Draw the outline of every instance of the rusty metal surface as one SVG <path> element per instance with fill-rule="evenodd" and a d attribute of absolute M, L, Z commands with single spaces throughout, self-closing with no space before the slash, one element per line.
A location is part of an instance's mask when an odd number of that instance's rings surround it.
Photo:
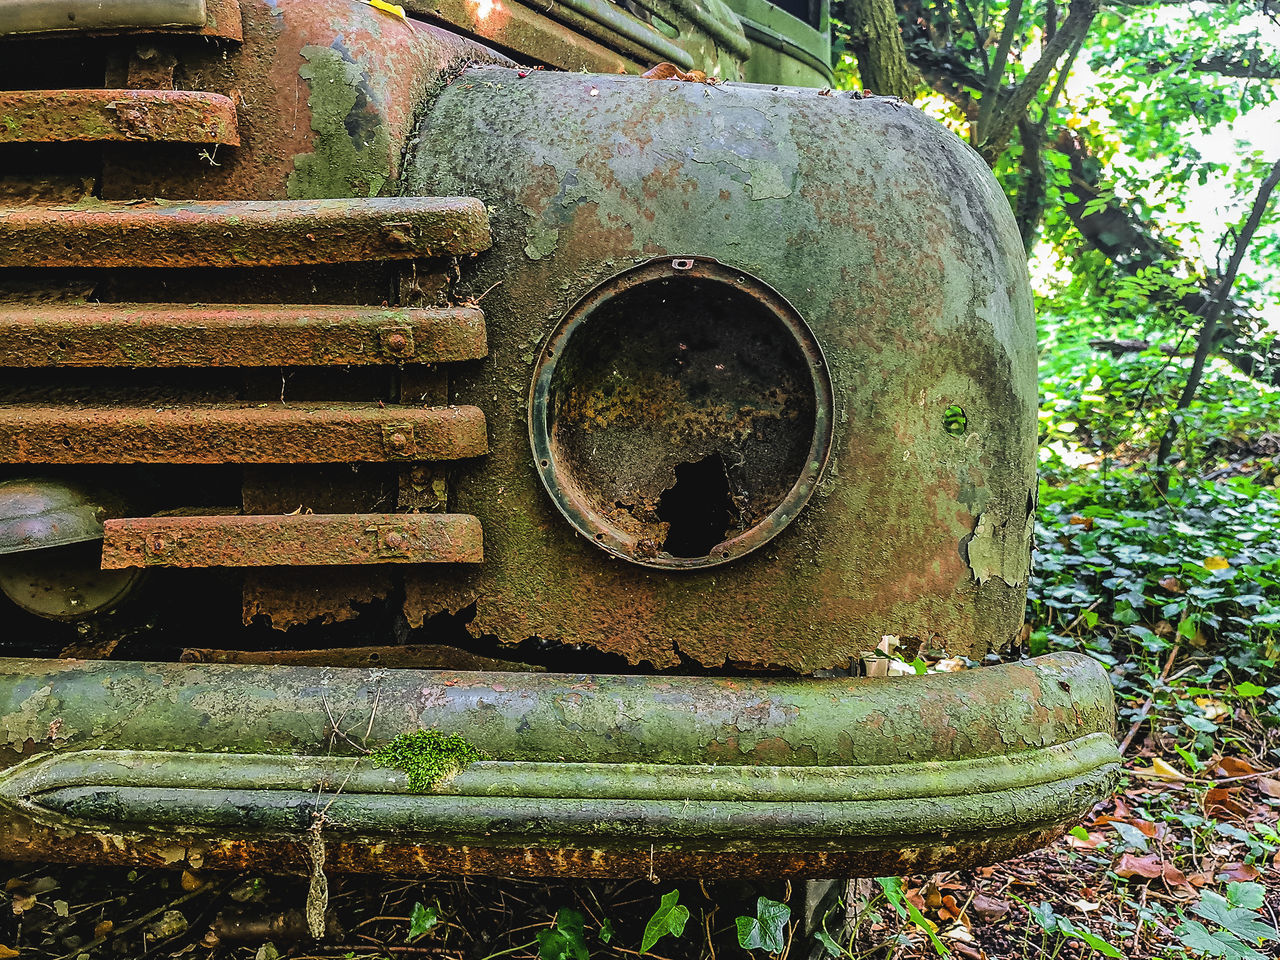
<path fill-rule="evenodd" d="M 424 23 L 404 21 L 352 0 L 242 0 L 243 45 L 188 45 L 181 48 L 181 72 L 200 77 L 200 89 L 243 97 L 240 122 L 241 146 L 233 151 L 218 151 L 213 164 L 180 147 L 156 147 L 146 164 L 137 163 L 135 147 L 107 145 L 101 189 L 102 198 L 132 200 L 141 197 L 206 200 L 394 196 L 414 121 L 436 89 L 468 62 L 511 63 L 508 59 L 472 41 Z"/>
<path fill-rule="evenodd" d="M 491 242 L 484 204 L 472 198 L 406 197 L 304 201 L 231 201 L 181 204 L 91 203 L 67 208 L 21 207 L 0 211 L 0 267 L 188 267 L 199 266 L 222 267 L 336 263 L 474 253 L 484 250 Z"/>
<path fill-rule="evenodd" d="M 0 6 L 0 36 L 49 32 L 141 29 L 171 27 L 199 28 L 205 26 L 208 16 L 205 0 L 114 0 L 108 3 L 101 0 L 5 0 Z"/>
<path fill-rule="evenodd" d="M 385 669 L 426 669 L 445 670 L 546 672 L 544 667 L 478 655 L 457 647 L 440 644 L 407 644 L 388 646 L 337 647 L 309 650 L 244 650 L 201 648 L 186 648 L 180 655 L 180 662 L 293 665 Z"/>
<path fill-rule="evenodd" d="M 821 350 L 801 317 L 778 293 L 747 274 L 702 258 L 660 259 L 616 275 L 578 301 L 547 341 L 535 370 L 529 408 L 531 446 L 541 480 L 565 517 L 589 540 L 615 556 L 654 568 L 689 569 L 724 564 L 764 545 L 796 518 L 817 486 L 831 449 L 833 396 L 829 372 Z"/>
<path fill-rule="evenodd" d="M 483 559 L 481 524 L 472 516 L 447 514 L 297 514 L 280 516 L 251 515 L 124 518 L 106 521 L 101 564 L 103 570 L 139 567 L 226 567 L 348 565 L 418 563 L 480 563 Z"/>
<path fill-rule="evenodd" d="M 168 463 L 193 464 L 238 463 L 328 463 L 447 459 L 481 456 L 487 449 L 485 416 L 477 407 L 421 408 L 332 404 L 297 406 L 266 403 L 254 406 L 218 405 L 153 408 L 0 405 L 0 462 L 53 464 Z"/>
<path fill-rule="evenodd" d="M 224 367 L 288 366 L 446 362 L 484 357 L 486 346 L 483 312 L 474 307 L 381 308 L 331 305 L 274 305 L 237 304 L 215 305 L 159 304 L 49 304 L 0 307 L 0 362 L 13 367 Z"/>
<path fill-rule="evenodd" d="M 236 106 L 227 96 L 205 92 L 169 90 L 91 89 L 73 90 L 0 91 L 0 111 L 6 119 L 0 126 L 0 143 L 136 141 L 239 145 Z"/>
<path fill-rule="evenodd" d="M 726 853 L 778 854 L 787 867 L 761 865 L 762 872 L 862 870 L 911 861 L 954 867 L 1039 841 L 1082 814 L 1110 785 L 1118 768 L 1109 682 L 1096 661 L 1070 654 L 962 673 L 878 680 L 787 680 L 365 670 L 280 666 L 0 660 L 0 763 L 0 803 L 7 856 L 70 855 L 80 837 L 119 838 L 98 848 L 119 859 L 149 855 L 160 836 L 183 860 L 192 850 L 210 866 L 232 866 L 211 851 L 246 842 L 260 853 L 309 831 L 318 802 L 325 804 L 325 842 L 348 852 L 334 869 L 370 869 L 363 848 L 385 849 L 472 849 L 477 857 L 453 864 L 449 872 L 487 871 L 524 860 L 530 872 L 628 873 L 661 851 L 669 870 L 705 869 Z M 330 737 L 329 717 L 339 715 L 373 746 L 405 730 L 433 728 L 466 736 L 489 757 L 423 794 L 410 790 L 402 774 L 363 767 L 357 745 Z M 616 865 L 583 863 L 591 851 L 618 851 Z M 103 724 L 112 729 L 111 749 L 100 749 Z M 62 830 L 58 845 L 43 831 L 54 824 Z M 527 848 L 565 853 L 530 857 Z"/>
<path fill-rule="evenodd" d="M 518 53 L 546 65 L 566 70 L 606 73 L 640 73 L 644 68 L 634 60 L 518 2 L 486 5 L 467 0 L 408 0 L 403 6 L 414 15 L 440 20 L 501 49 Z"/>
<path fill-rule="evenodd" d="M 733 660 L 806 670 L 846 666 L 889 634 L 901 637 L 904 648 L 978 656 L 1011 642 L 1022 625 L 1034 491 L 1036 383 L 1034 321 L 1024 258 L 1006 201 L 980 159 L 949 132 L 913 108 L 886 98 L 855 100 L 794 89 L 539 73 L 477 67 L 449 86 L 425 118 L 408 182 L 415 191 L 471 192 L 487 201 L 496 245 L 463 273 L 462 295 L 484 293 L 489 339 L 489 358 L 455 376 L 454 399 L 486 406 L 494 456 L 457 476 L 450 507 L 480 517 L 486 533 L 485 567 L 431 579 L 415 575 L 406 583 L 408 620 L 476 603 L 471 630 L 515 642 L 532 635 L 591 645 L 658 668 L 677 667 L 685 657 L 714 668 Z M 538 349 L 577 300 L 610 275 L 654 257 L 710 256 L 759 278 L 791 302 L 813 331 L 832 371 L 835 433 L 830 464 L 807 508 L 766 548 L 714 569 L 663 576 L 600 556 L 562 517 L 541 487 L 524 424 Z M 968 427 L 961 436 L 946 432 L 944 413 L 953 404 L 964 408 Z"/>
<path fill-rule="evenodd" d="M 1065 826 L 990 834 L 978 842 L 955 838 L 848 849 L 768 849 L 759 844 L 729 852 L 690 843 L 640 850 L 599 845 L 550 845 L 533 841 L 515 848 L 497 848 L 478 843 L 409 843 L 393 840 L 374 844 L 336 840 L 326 842 L 326 868 L 336 872 L 407 876 L 476 875 L 498 876 L 610 878 L 807 878 L 914 875 L 999 862 L 1052 843 L 1067 830 Z M 89 831 L 72 832 L 63 826 L 52 827 L 17 813 L 0 823 L 0 847 L 9 859 L 41 863 L 60 861 L 236 871 L 255 870 L 305 876 L 311 871 L 304 838 L 294 836 L 213 841 L 130 830 L 112 832 L 109 841 Z"/>
<path fill-rule="evenodd" d="M 0 555 L 24 552 L 102 539 L 103 519 L 120 506 L 113 498 L 62 480 L 37 479 L 15 479 L 0 482 Z"/>

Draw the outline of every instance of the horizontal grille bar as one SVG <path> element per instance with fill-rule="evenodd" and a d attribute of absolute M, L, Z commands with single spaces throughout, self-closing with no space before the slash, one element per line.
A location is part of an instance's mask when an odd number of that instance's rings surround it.
<path fill-rule="evenodd" d="M 471 406 L 425 408 L 311 404 L 291 407 L 276 403 L 257 405 L 183 405 L 163 408 L 12 405 L 0 406 L 0 463 L 58 464 L 165 463 L 184 464 L 322 463 L 444 460 L 482 455 L 488 451 L 484 412 Z"/>
<path fill-rule="evenodd" d="M 213 144 L 239 146 L 236 107 L 231 99 L 219 94 L 194 91 L 114 89 L 54 90 L 0 91 L 0 143 L 138 141 Z"/>
<path fill-rule="evenodd" d="M 137 567 L 235 567 L 409 563 L 480 563 L 483 559 L 481 523 L 475 517 L 458 514 L 384 514 L 328 515 L 299 514 L 280 516 L 210 516 L 115 519 L 105 522 L 102 569 Z"/>
<path fill-rule="evenodd" d="M 226 367 L 362 365 L 404 362 L 432 363 L 477 359 L 487 354 L 484 314 L 477 308 L 380 308 L 322 305 L 264 305 L 106 304 L 74 305 L 0 306 L 0 367 Z"/>
<path fill-rule="evenodd" d="M 21 207 L 0 209 L 0 267 L 243 267 L 338 263 L 479 253 L 491 244 L 485 204 L 474 198 L 396 197 L 312 200 L 157 203 L 98 202 L 67 207 Z"/>
<path fill-rule="evenodd" d="M 242 21 L 237 0 L 71 0 L 3 0 L 0 4 L 0 37 L 47 33 L 124 33 L 158 31 L 171 31 L 236 40 L 242 40 Z"/>

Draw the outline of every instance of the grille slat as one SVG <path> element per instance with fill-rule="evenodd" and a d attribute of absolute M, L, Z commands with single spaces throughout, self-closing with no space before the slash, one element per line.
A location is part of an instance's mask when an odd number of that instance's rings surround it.
<path fill-rule="evenodd" d="M 196 91 L 116 89 L 0 91 L 0 113 L 7 119 L 0 126 L 0 143 L 110 142 L 133 141 L 234 145 L 240 145 L 236 107 L 231 98 L 215 93 Z"/>
<path fill-rule="evenodd" d="M 399 362 L 434 363 L 484 358 L 487 350 L 483 312 L 474 307 L 406 308 L 375 308 L 338 305 L 205 305 L 131 304 L 0 306 L 0 362 L 11 367 L 250 367 L 390 364 Z"/>
<path fill-rule="evenodd" d="M 474 516 L 455 514 L 349 514 L 337 515 L 299 514 L 278 516 L 254 515 L 131 518 L 106 521 L 102 569 L 145 567 L 239 567 L 317 565 L 357 565 L 411 563 L 480 563 L 483 559 L 481 524 Z"/>
<path fill-rule="evenodd" d="M 446 460 L 479 456 L 487 452 L 485 413 L 475 407 L 364 406 L 341 404 L 310 404 L 303 408 L 278 404 L 243 405 L 219 404 L 163 407 L 0 405 L 0 462 L 14 464 L 108 464 L 117 463 L 222 464 L 382 462 Z"/>
<path fill-rule="evenodd" d="M 463 197 L 397 197 L 312 200 L 159 203 L 97 202 L 65 207 L 16 207 L 0 210 L 0 267 L 265 267 L 283 265 L 351 263 L 378 260 L 403 260 L 480 253 L 490 245 L 489 218 L 481 200 Z"/>

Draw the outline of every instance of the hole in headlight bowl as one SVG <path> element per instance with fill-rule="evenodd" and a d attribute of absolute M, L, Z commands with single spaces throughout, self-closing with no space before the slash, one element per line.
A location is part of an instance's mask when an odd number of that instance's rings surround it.
<path fill-rule="evenodd" d="M 718 565 L 744 555 L 774 537 L 793 519 L 814 491 L 831 446 L 833 401 L 830 374 L 816 339 L 796 310 L 765 282 L 704 257 L 658 259 L 623 272 L 592 290 L 569 311 L 546 342 L 536 368 L 530 402 L 530 437 L 538 473 L 558 509 L 585 538 L 612 554 L 649 567 L 681 569 Z"/>
<path fill-rule="evenodd" d="M 967 429 L 967 418 L 963 408 L 958 405 L 951 405 L 943 412 L 943 427 L 945 432 L 953 436 L 963 435 Z"/>

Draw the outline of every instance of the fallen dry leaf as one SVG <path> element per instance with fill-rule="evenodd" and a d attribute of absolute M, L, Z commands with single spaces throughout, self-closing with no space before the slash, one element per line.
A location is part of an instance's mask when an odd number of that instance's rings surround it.
<path fill-rule="evenodd" d="M 970 910 L 983 921 L 989 923 L 1000 919 L 1009 913 L 1011 906 L 1009 902 L 978 893 L 974 896 L 970 904 Z"/>
<path fill-rule="evenodd" d="M 11 948 L 6 945 L 0 944 L 0 960 L 8 960 L 8 958 L 15 958 L 20 955 L 18 950 Z"/>
<path fill-rule="evenodd" d="M 1120 858 L 1114 870 L 1117 875 L 1123 878 L 1130 878 L 1138 876 L 1148 879 L 1154 879 L 1162 876 L 1162 866 L 1158 854 L 1150 854 L 1140 857 L 1126 852 Z"/>
<path fill-rule="evenodd" d="M 1212 770 L 1213 775 L 1219 777 L 1234 777 L 1249 776 L 1258 772 L 1253 766 L 1243 759 L 1235 757 L 1223 757 Z"/>
<path fill-rule="evenodd" d="M 1264 795 L 1275 798 L 1280 798 L 1280 780 L 1273 778 L 1263 777 L 1257 779 L 1256 784 L 1258 788 Z"/>
<path fill-rule="evenodd" d="M 698 70 L 683 71 L 675 65 L 668 62 L 664 62 L 656 65 L 642 74 L 642 78 L 653 80 L 673 80 L 683 82 L 708 83 L 714 84 L 718 81 L 710 79 L 704 71 Z"/>
<path fill-rule="evenodd" d="M 1206 794 L 1204 800 L 1205 815 L 1214 818 L 1243 821 L 1250 811 L 1235 800 L 1235 793 L 1240 788 L 1224 788 L 1220 787 L 1209 790 Z"/>
<path fill-rule="evenodd" d="M 1179 579 L 1173 576 L 1167 576 L 1159 581 L 1159 585 L 1164 589 L 1172 593 L 1185 593 L 1185 588 Z"/>
<path fill-rule="evenodd" d="M 1254 865 L 1241 862 L 1231 862 L 1220 867 L 1217 872 L 1220 879 L 1224 877 L 1229 881 L 1248 882 L 1256 880 L 1261 876 L 1260 870 Z"/>
<path fill-rule="evenodd" d="M 1197 697 L 1194 702 L 1201 708 L 1202 715 L 1207 719 L 1213 722 L 1218 722 L 1232 717 L 1232 709 L 1220 700 L 1207 697 Z"/>
<path fill-rule="evenodd" d="M 1087 831 L 1087 838 L 1081 838 L 1072 834 L 1067 834 L 1064 839 L 1067 845 L 1075 849 L 1083 849 L 1092 850 L 1096 849 L 1104 842 L 1104 838 L 1101 833 L 1093 831 Z"/>

